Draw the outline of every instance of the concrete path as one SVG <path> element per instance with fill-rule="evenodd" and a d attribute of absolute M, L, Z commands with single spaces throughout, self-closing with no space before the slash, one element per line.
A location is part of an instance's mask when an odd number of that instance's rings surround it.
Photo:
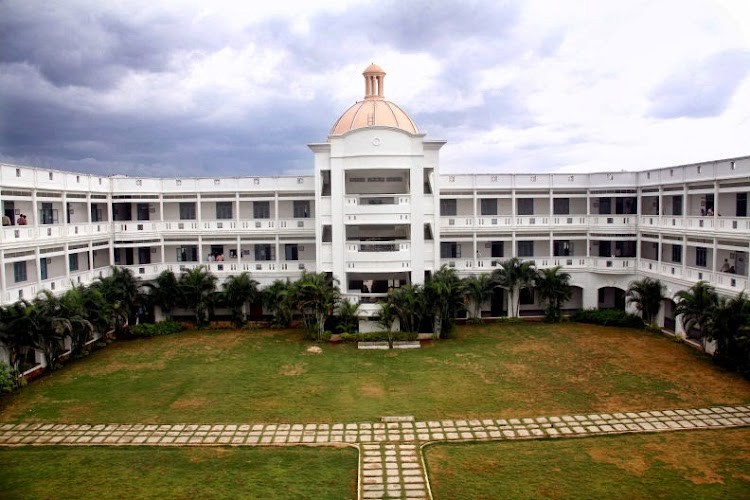
<path fill-rule="evenodd" d="M 400 421 L 323 424 L 204 424 L 169 424 L 157 425 L 135 424 L 0 424 L 0 446 L 98 445 L 197 446 L 283 446 L 295 445 L 334 446 L 350 445 L 360 449 L 359 472 L 359 498 L 432 499 L 421 450 L 424 444 L 442 442 L 490 441 L 577 437 L 634 433 L 704 429 L 715 429 L 750 426 L 750 406 L 723 406 L 719 407 L 578 415 L 546 416 L 531 418 L 413 421 L 405 418 Z"/>

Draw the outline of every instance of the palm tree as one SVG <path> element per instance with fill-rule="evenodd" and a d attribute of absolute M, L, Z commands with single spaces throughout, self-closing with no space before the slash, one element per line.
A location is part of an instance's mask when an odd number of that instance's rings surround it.
<path fill-rule="evenodd" d="M 419 284 L 408 284 L 389 290 L 386 301 L 391 306 L 393 313 L 399 320 L 401 331 L 412 332 L 417 332 L 425 314 L 424 290 Z"/>
<path fill-rule="evenodd" d="M 263 290 L 262 295 L 262 299 L 264 307 L 273 314 L 273 327 L 287 328 L 291 322 L 292 316 L 291 297 L 292 285 L 289 280 L 283 280 L 277 279 L 268 287 Z"/>
<path fill-rule="evenodd" d="M 238 327 L 243 325 L 246 320 L 245 306 L 248 301 L 252 302 L 258 297 L 258 282 L 252 279 L 247 271 L 240 274 L 230 276 L 222 286 L 223 287 L 222 298 L 224 303 L 230 308 L 232 316 L 232 320 Z"/>
<path fill-rule="evenodd" d="M 26 309 L 26 327 L 28 328 L 35 348 L 44 353 L 48 370 L 55 370 L 61 366 L 60 358 L 64 351 L 65 338 L 69 336 L 73 328 L 69 319 L 64 316 L 60 302 L 50 291 L 44 289 L 32 302 L 32 306 Z"/>
<path fill-rule="evenodd" d="M 711 334 L 710 326 L 711 324 L 713 311 L 718 304 L 718 297 L 713 286 L 704 281 L 699 281 L 693 285 L 690 289 L 677 292 L 675 295 L 676 306 L 674 312 L 681 317 L 685 332 L 689 333 L 693 328 L 698 327 L 701 337 L 705 338 Z"/>
<path fill-rule="evenodd" d="M 379 316 L 378 323 L 385 331 L 390 332 L 392 331 L 394 321 L 397 317 L 395 309 L 391 303 L 387 302 L 381 302 L 380 304 L 381 310 Z"/>
<path fill-rule="evenodd" d="M 454 268 L 444 265 L 427 280 L 424 288 L 428 310 L 433 311 L 433 336 L 439 340 L 443 334 L 451 331 L 454 319 L 459 310 L 463 309 L 464 305 L 463 298 L 464 294 L 461 282 Z"/>
<path fill-rule="evenodd" d="M 167 320 L 171 320 L 172 316 L 172 312 L 181 302 L 179 282 L 177 277 L 172 270 L 163 270 L 157 277 L 154 282 L 144 285 L 149 291 L 149 295 L 154 305 L 159 307 Z"/>
<path fill-rule="evenodd" d="M 136 314 L 143 303 L 143 297 L 140 292 L 140 283 L 138 278 L 134 277 L 132 273 L 129 269 L 116 267 L 112 266 L 110 275 L 106 277 L 102 277 L 92 284 L 101 293 L 104 298 L 111 306 L 115 332 L 121 331 L 127 328 L 128 325 L 136 322 Z"/>
<path fill-rule="evenodd" d="M 521 289 L 529 288 L 533 286 L 536 275 L 532 261 L 522 261 L 516 257 L 500 262 L 500 268 L 495 270 L 492 275 L 493 280 L 499 288 L 506 290 L 508 297 L 508 317 L 518 317 L 519 313 L 519 301 Z"/>
<path fill-rule="evenodd" d="M 709 330 L 705 338 L 716 342 L 716 350 L 713 357 L 718 363 L 741 372 L 745 375 L 750 374 L 750 302 L 744 292 L 740 294 L 732 298 L 720 297 L 717 306 L 713 309 Z"/>
<path fill-rule="evenodd" d="M 340 296 L 340 292 L 335 280 L 325 273 L 315 273 L 304 271 L 302 276 L 293 286 L 293 302 L 302 315 L 306 331 L 310 337 L 319 341 L 323 339 L 326 319 L 332 315 Z"/>
<path fill-rule="evenodd" d="M 337 329 L 343 333 L 354 333 L 358 331 L 358 321 L 359 323 L 358 314 L 359 304 L 350 302 L 348 299 L 344 299 L 339 301 L 336 308 L 337 310 L 338 322 Z"/>
<path fill-rule="evenodd" d="M 643 279 L 631 282 L 626 293 L 628 297 L 628 303 L 634 304 L 640 312 L 645 323 L 651 324 L 658 314 L 661 307 L 661 303 L 664 298 L 665 285 L 660 280 L 647 277 Z"/>
<path fill-rule="evenodd" d="M 5 347 L 8 354 L 10 369 L 15 378 L 17 387 L 20 381 L 18 377 L 22 371 L 21 360 L 29 350 L 34 348 L 33 340 L 29 329 L 27 325 L 27 309 L 31 308 L 31 304 L 25 300 L 21 300 L 0 309 L 0 341 Z"/>
<path fill-rule="evenodd" d="M 80 292 L 84 310 L 86 314 L 86 319 L 91 322 L 95 332 L 99 332 L 103 338 L 106 338 L 108 333 L 111 329 L 114 321 L 113 316 L 113 310 L 110 304 L 106 300 L 97 287 L 79 285 L 77 288 Z"/>
<path fill-rule="evenodd" d="M 556 322 L 562 319 L 562 305 L 572 297 L 572 290 L 570 284 L 571 275 L 567 272 L 561 271 L 561 266 L 555 266 L 555 267 L 539 270 L 535 280 L 535 288 L 539 293 L 542 299 L 546 300 L 547 304 L 545 312 L 545 320 L 551 322 Z"/>
<path fill-rule="evenodd" d="M 203 266 L 184 271 L 179 278 L 179 285 L 180 291 L 185 303 L 186 307 L 194 311 L 197 326 L 201 326 L 205 325 L 208 319 L 208 314 L 216 288 L 217 278 Z"/>
<path fill-rule="evenodd" d="M 68 290 L 59 298 L 60 314 L 68 320 L 70 324 L 71 352 L 71 356 L 75 358 L 81 356 L 84 352 L 86 343 L 93 338 L 95 328 L 92 322 L 88 318 L 89 311 L 86 307 L 85 287 L 81 285 Z"/>
<path fill-rule="evenodd" d="M 473 304 L 473 319 L 477 322 L 482 322 L 481 313 L 481 308 L 484 303 L 492 297 L 493 291 L 495 284 L 490 274 L 486 273 L 480 273 L 482 274 L 469 276 L 463 280 L 463 288 L 467 298 Z"/>

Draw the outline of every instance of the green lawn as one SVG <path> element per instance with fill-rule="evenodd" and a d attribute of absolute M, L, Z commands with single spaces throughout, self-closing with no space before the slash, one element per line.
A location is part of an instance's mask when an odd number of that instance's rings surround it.
<path fill-rule="evenodd" d="M 18 499 L 47 499 L 51 498 L 100 499 L 104 498 L 141 499 L 197 499 L 236 498 L 265 500 L 297 498 L 324 499 L 347 499 L 356 497 L 357 465 L 357 451 L 351 448 L 344 449 L 295 447 L 291 448 L 208 448 L 90 447 L 55 447 L 51 448 L 0 448 L 0 497 Z"/>
<path fill-rule="evenodd" d="M 413 415 L 420 419 L 477 417 L 510 417 L 748 403 L 750 399 L 750 382 L 714 367 L 710 360 L 687 346 L 658 335 L 642 331 L 573 324 L 496 324 L 459 327 L 455 339 L 426 344 L 420 350 L 360 351 L 353 344 L 324 345 L 322 354 L 310 354 L 300 332 L 263 330 L 186 332 L 164 337 L 118 342 L 33 383 L 5 402 L 0 421 L 29 421 L 95 423 L 176 423 L 195 422 L 218 423 L 339 421 L 374 420 L 383 415 Z"/>
<path fill-rule="evenodd" d="M 425 451 L 435 500 L 486 499 L 578 498 L 587 499 L 652 499 L 656 498 L 693 499 L 737 499 L 750 497 L 750 429 L 715 430 L 574 439 L 430 446 Z"/>

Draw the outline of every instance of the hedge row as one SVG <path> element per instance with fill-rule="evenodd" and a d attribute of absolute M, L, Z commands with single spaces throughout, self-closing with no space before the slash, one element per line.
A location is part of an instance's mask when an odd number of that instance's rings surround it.
<path fill-rule="evenodd" d="M 626 313 L 625 311 L 614 309 L 585 309 L 575 312 L 570 319 L 576 322 L 596 324 L 601 325 L 634 328 L 644 328 L 644 324 L 641 318 L 637 315 Z"/>
<path fill-rule="evenodd" d="M 131 327 L 130 332 L 133 336 L 140 337 L 153 337 L 177 333 L 183 330 L 182 326 L 179 322 L 171 321 L 162 321 L 154 323 L 142 323 Z"/>
<path fill-rule="evenodd" d="M 377 331 L 378 332 L 356 333 L 344 333 L 340 335 L 340 340 L 344 342 L 354 342 L 397 341 L 413 341 L 417 339 L 418 333 L 416 332 L 399 332 Z"/>

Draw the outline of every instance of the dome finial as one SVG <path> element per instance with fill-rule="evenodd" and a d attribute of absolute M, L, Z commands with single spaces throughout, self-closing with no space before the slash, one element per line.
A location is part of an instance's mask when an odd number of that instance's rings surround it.
<path fill-rule="evenodd" d="M 363 73 L 365 80 L 365 99 L 371 100 L 374 99 L 384 99 L 384 78 L 386 74 L 383 69 L 372 62 L 365 70 Z"/>

